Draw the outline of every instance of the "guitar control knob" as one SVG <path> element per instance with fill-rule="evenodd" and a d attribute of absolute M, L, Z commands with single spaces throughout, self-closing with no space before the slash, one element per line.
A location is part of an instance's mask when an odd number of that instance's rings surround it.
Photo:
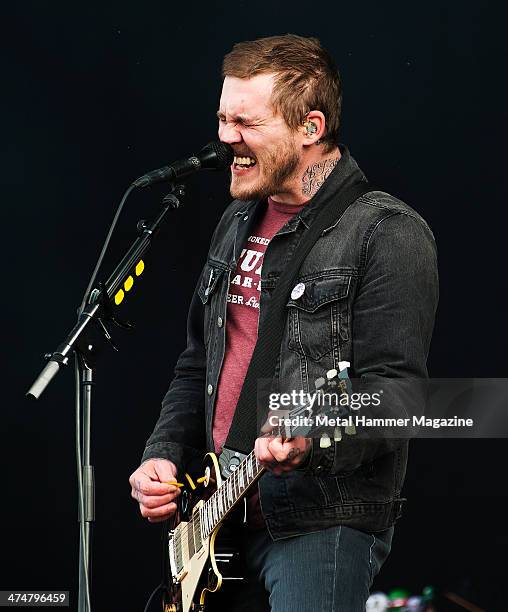
<path fill-rule="evenodd" d="M 230 458 L 229 468 L 230 472 L 236 470 L 240 463 L 240 459 L 238 456 L 234 456 Z"/>

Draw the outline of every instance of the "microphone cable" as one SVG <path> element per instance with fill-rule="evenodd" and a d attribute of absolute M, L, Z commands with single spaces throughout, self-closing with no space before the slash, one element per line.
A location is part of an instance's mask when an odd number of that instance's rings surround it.
<path fill-rule="evenodd" d="M 125 192 L 122 198 L 115 214 L 96 264 L 89 282 L 84 294 L 81 304 L 78 310 L 78 316 L 81 315 L 86 305 L 91 290 L 94 284 L 111 240 L 111 237 L 117 224 L 117 223 L 126 201 L 131 192 L 136 188 L 132 183 Z"/>

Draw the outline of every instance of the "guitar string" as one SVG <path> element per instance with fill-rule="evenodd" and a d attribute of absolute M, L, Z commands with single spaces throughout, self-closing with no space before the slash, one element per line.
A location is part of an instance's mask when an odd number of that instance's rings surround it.
<path fill-rule="evenodd" d="M 181 545 L 182 538 L 186 536 L 189 543 L 189 549 L 194 550 L 188 560 L 190 560 L 197 550 L 201 548 L 203 542 L 201 530 L 201 517 L 198 511 L 196 516 L 197 522 L 193 518 L 178 535 L 175 539 L 180 553 L 181 565 L 177 564 L 178 569 L 182 569 L 185 564 L 185 558 L 184 551 Z M 233 492 L 236 496 L 235 488 L 238 488 L 238 493 L 242 493 L 241 488 L 245 490 L 249 487 L 240 487 L 240 477 L 245 467 L 245 475 L 248 481 L 248 472 L 252 471 L 252 481 L 248 484 L 252 485 L 254 479 L 264 470 L 257 461 L 254 466 L 252 459 L 255 457 L 249 457 L 251 470 L 249 470 L 247 459 L 241 468 L 232 473 L 231 484 Z M 209 516 L 208 516 L 205 540 L 213 531 L 208 526 L 214 521 L 219 522 L 231 508 L 226 505 L 226 511 L 222 514 L 216 505 L 216 509 L 221 517 L 218 521 L 214 517 L 212 503 L 208 504 L 212 498 L 205 502 L 210 506 L 208 509 Z M 192 538 L 192 542 L 190 542 L 189 531 L 191 527 L 198 527 L 200 539 L 200 545 L 196 549 L 196 538 L 195 529 L 193 529 Z M 223 487 L 222 485 L 212 496 L 217 496 Z M 223 484 L 230 480 L 228 477 Z M 237 498 L 232 505 L 239 499 Z M 237 485 L 235 487 L 235 480 Z"/>
<path fill-rule="evenodd" d="M 211 534 L 216 526 L 234 505 L 238 501 L 239 493 L 244 493 L 251 485 L 251 483 L 243 487 L 240 486 L 239 475 L 236 488 L 235 483 L 236 474 L 241 474 L 245 465 L 245 474 L 247 482 L 249 481 L 248 466 L 248 462 L 251 461 L 252 481 L 258 474 L 259 464 L 253 450 L 241 463 L 238 469 L 234 471 L 210 497 L 196 514 L 199 520 L 200 538 L 203 534 L 201 515 L 206 515 L 204 518 L 206 534 L 205 539 Z M 179 542 L 183 536 L 188 536 L 188 531 L 194 523 L 195 517 L 192 516 L 185 527 L 178 532 Z M 234 498 L 230 507 L 228 503 L 228 486 L 230 486 L 231 497 Z M 316 392 L 321 393 L 323 392 L 317 384 L 320 379 L 316 379 L 315 383 L 316 387 Z M 336 388 L 337 382 L 332 383 L 332 379 L 328 379 L 328 386 L 332 385 Z M 219 503 L 221 500 L 225 511 L 221 513 Z M 210 530 L 209 526 L 215 523 L 215 527 Z M 299 412 L 303 411 L 306 407 L 301 407 Z M 255 459 L 255 466 L 253 465 L 252 459 Z M 341 386 L 341 381 L 338 381 L 338 385 Z M 193 533 L 194 546 L 195 546 L 194 535 Z M 245 491 L 241 491 L 242 487 Z M 234 499 L 235 495 L 238 499 Z"/>
<path fill-rule="evenodd" d="M 192 516 L 185 527 L 178 531 L 178 542 L 181 544 L 182 537 L 186 537 L 189 541 L 189 529 L 194 525 L 195 517 L 199 520 L 199 533 L 202 545 L 203 540 L 210 536 L 210 535 L 235 504 L 238 500 L 239 496 L 244 493 L 252 484 L 252 482 L 258 475 L 262 471 L 262 467 L 258 462 L 253 450 L 242 462 L 237 470 L 233 471 L 229 477 L 225 479 L 222 484 L 204 503 L 202 507 L 196 514 L 197 517 Z M 245 479 L 249 484 L 246 486 L 241 487 L 239 480 L 240 474 L 242 474 L 245 469 Z M 223 502 L 224 511 L 220 512 L 219 501 Z M 193 544 L 195 549 L 195 538 L 193 532 Z M 249 483 L 249 472 L 253 474 Z M 230 506 L 228 499 L 233 499 Z M 210 530 L 211 524 L 215 526 Z"/>
<path fill-rule="evenodd" d="M 245 469 L 245 476 L 247 481 L 249 481 L 249 470 L 252 474 L 252 481 L 260 473 L 261 467 L 256 458 L 253 451 L 242 461 L 238 470 L 233 471 L 229 477 L 225 479 L 221 486 L 210 497 L 196 514 L 199 520 L 201 543 L 213 532 L 217 525 L 237 501 L 241 492 L 239 483 L 235 488 L 235 479 L 238 480 L 237 475 L 241 470 Z M 222 496 L 225 512 L 221 513 L 220 519 L 216 521 L 213 516 L 213 498 Z M 175 539 L 181 547 L 181 541 L 185 536 L 189 541 L 189 531 L 194 523 L 194 515 L 184 527 L 175 534 Z M 206 536 L 202 539 L 203 531 L 201 528 L 201 513 L 208 512 L 208 517 L 205 517 Z M 227 491 L 228 482 L 231 482 L 231 491 L 233 495 L 233 503 L 229 506 L 228 502 Z M 209 525 L 215 522 L 216 523 L 214 528 L 210 532 Z M 248 486 L 244 486 L 243 494 L 248 487 L 253 484 L 251 482 Z M 250 460 L 251 466 L 250 471 L 247 465 Z M 234 492 L 236 487 L 238 489 L 238 495 Z M 205 511 L 206 505 L 210 507 Z M 193 536 L 194 548 L 195 542 Z M 218 511 L 218 505 L 216 507 Z"/>
<path fill-rule="evenodd" d="M 186 538 L 188 542 L 188 546 L 191 551 L 194 547 L 194 553 L 201 548 L 203 541 L 203 536 L 208 537 L 213 530 L 231 508 L 238 499 L 239 494 L 245 491 L 248 487 L 245 486 L 241 487 L 239 477 L 245 467 L 246 472 L 245 474 L 248 482 L 248 472 L 251 471 L 253 480 L 259 473 L 259 465 L 256 459 L 255 469 L 252 461 L 253 457 L 249 455 L 238 470 L 236 470 L 228 477 L 217 491 L 206 501 L 204 505 L 188 523 L 186 526 L 175 535 L 175 540 L 180 550 L 183 561 L 182 539 Z M 227 487 L 230 482 L 231 491 L 237 499 L 233 499 L 233 503 L 229 506 L 227 494 Z M 205 520 L 205 534 L 202 533 L 201 522 L 201 512 L 206 513 Z M 196 549 L 196 536 L 194 527 L 198 526 L 199 532 L 200 545 Z M 224 497 L 224 505 L 225 511 L 221 512 L 217 502 Z M 192 543 L 190 540 L 190 535 L 189 531 L 192 527 Z M 248 463 L 249 459 L 251 464 L 251 470 L 248 469 Z M 210 530 L 210 526 L 215 523 L 214 528 Z M 216 503 L 214 498 L 218 498 Z M 257 471 L 254 475 L 254 469 Z"/>
<path fill-rule="evenodd" d="M 196 513 L 200 523 L 200 538 L 203 534 L 202 523 L 201 519 L 203 515 L 206 534 L 204 539 L 209 536 L 220 521 L 238 500 L 238 495 L 234 489 L 238 488 L 238 494 L 242 493 L 239 481 L 236 488 L 235 483 L 236 473 L 240 474 L 244 468 L 241 466 L 245 466 L 245 477 L 247 482 L 249 482 L 249 475 L 248 462 L 251 462 L 252 481 L 256 478 L 259 472 L 261 467 L 258 462 L 253 450 L 249 454 L 242 462 L 237 470 L 234 471 L 211 496 L 204 504 L 202 508 Z M 188 531 L 194 522 L 194 516 L 192 516 L 188 523 L 179 533 L 179 540 L 181 543 L 181 538 L 188 535 Z M 228 490 L 226 490 L 230 483 L 232 497 L 237 497 L 237 499 L 233 499 L 230 507 L 228 501 Z M 223 506 L 226 510 L 221 513 L 218 504 L 219 500 L 223 502 Z M 214 518 L 213 510 L 216 509 L 216 516 L 221 515 L 218 520 Z M 242 488 L 244 489 L 243 493 L 251 486 L 252 482 Z M 215 523 L 215 527 L 210 530 L 209 525 Z M 214 500 L 216 497 L 217 502 L 214 507 Z M 255 464 L 253 465 L 252 459 L 255 459 Z"/>
<path fill-rule="evenodd" d="M 194 532 L 192 544 L 190 541 L 189 530 L 199 523 L 199 534 L 201 541 L 200 548 L 203 541 L 202 535 L 205 535 L 205 539 L 209 536 L 228 512 L 238 500 L 239 495 L 244 493 L 253 484 L 253 480 L 259 475 L 263 468 L 259 464 L 252 451 L 237 469 L 225 480 L 221 486 L 205 503 L 201 509 L 197 512 L 195 517 L 192 517 L 186 526 L 178 532 L 176 539 L 181 548 L 181 541 L 185 536 L 189 542 L 189 549 L 193 546 L 196 551 L 196 538 Z M 240 481 L 240 476 L 244 476 L 245 480 L 250 484 L 241 486 Z M 219 505 L 219 500 L 223 500 L 223 507 L 225 510 L 221 512 Z M 249 471 L 252 475 L 250 483 L 249 481 Z M 232 504 L 229 503 L 228 499 L 232 499 Z M 204 522 L 204 531 L 202 528 L 202 522 Z M 211 530 L 210 525 L 215 525 Z M 230 488 L 228 492 L 228 485 Z M 202 514 L 204 521 L 202 521 Z"/>
<path fill-rule="evenodd" d="M 240 485 L 240 476 L 245 468 L 245 476 L 247 481 L 249 481 L 249 472 L 252 472 L 252 480 L 258 475 L 260 466 L 254 454 L 254 451 L 252 451 L 241 464 L 238 469 L 232 472 L 231 476 L 226 479 L 222 488 L 222 486 L 204 503 L 210 507 L 207 511 L 212 518 L 217 523 L 222 519 L 238 500 L 240 494 L 244 493 L 248 487 Z M 225 512 L 220 513 L 219 507 L 214 498 L 217 498 L 217 502 L 222 499 L 225 510 Z M 221 518 L 217 520 L 214 519 L 214 509 L 219 511 Z M 208 536 L 211 531 L 207 528 Z M 228 502 L 231 498 L 231 504 Z"/>
<path fill-rule="evenodd" d="M 178 532 L 177 542 L 181 545 L 181 541 L 185 536 L 189 541 L 189 530 L 199 521 L 199 534 L 202 545 L 203 537 L 201 536 L 205 535 L 205 539 L 210 534 L 209 525 L 216 521 L 217 514 L 222 518 L 228 511 L 227 493 L 226 489 L 230 482 L 234 486 L 233 479 L 236 471 L 231 474 L 232 478 L 225 479 L 220 488 L 205 502 L 203 506 L 189 521 L 185 527 Z M 220 512 L 218 501 L 223 499 L 223 506 L 226 512 Z M 217 498 L 215 517 L 213 510 L 215 497 Z M 193 532 L 193 542 L 195 548 L 195 535 Z M 203 533 L 202 524 L 204 521 L 204 534 Z M 202 521 L 202 514 L 207 516 L 203 516 L 204 520 Z"/>
<path fill-rule="evenodd" d="M 241 463 L 237 470 L 233 471 L 203 505 L 196 514 L 192 516 L 185 527 L 175 533 L 174 538 L 181 548 L 181 541 L 184 536 L 190 544 L 189 530 L 192 528 L 192 544 L 195 553 L 196 549 L 196 540 L 194 527 L 198 525 L 199 537 L 201 541 L 200 549 L 204 540 L 210 535 L 239 499 L 252 484 L 254 480 L 263 469 L 258 462 L 253 450 Z M 241 487 L 239 479 L 245 467 L 245 477 L 248 484 Z M 229 507 L 227 486 L 230 486 L 232 502 Z M 249 473 L 248 464 L 249 460 L 251 464 L 251 482 L 249 482 Z M 316 381 L 316 392 L 324 392 L 317 385 L 318 379 Z M 219 502 L 222 500 L 223 512 L 220 511 Z M 204 521 L 204 530 L 202 523 L 202 514 Z M 210 524 L 215 526 L 210 530 Z M 331 384 L 330 378 L 327 385 Z M 256 459 L 254 465 L 252 459 Z M 340 380 L 338 385 L 342 386 Z M 235 487 L 235 477 L 237 482 Z M 198 523 L 194 523 L 197 518 Z M 333 386 L 337 386 L 337 382 Z"/>
<path fill-rule="evenodd" d="M 219 523 L 239 498 L 234 489 L 238 489 L 238 494 L 242 493 L 239 484 L 235 488 L 235 479 L 238 480 L 236 474 L 239 474 L 241 470 L 245 469 L 245 475 L 248 482 L 249 479 L 248 472 L 252 471 L 252 480 L 258 475 L 260 466 L 252 451 L 244 460 L 238 470 L 235 470 L 229 477 L 225 479 L 220 488 L 215 491 L 209 499 L 204 504 L 197 514 L 201 526 L 201 518 L 200 514 L 205 512 L 209 515 L 205 519 L 206 534 L 205 539 L 214 531 L 209 529 L 209 525 L 214 522 Z M 221 518 L 215 521 L 213 514 L 213 498 L 222 496 L 225 512 L 221 513 Z M 175 537 L 180 544 L 183 537 L 188 537 L 190 526 L 194 524 L 194 517 L 191 517 L 186 526 L 177 532 L 177 537 Z M 233 503 L 229 507 L 227 492 L 227 487 L 229 482 L 231 482 L 231 492 L 236 495 L 237 499 L 233 499 Z M 247 464 L 250 459 L 251 465 L 250 471 Z M 248 487 L 243 486 L 244 492 Z M 252 459 L 255 459 L 255 466 L 253 463 Z M 218 510 L 218 503 L 216 507 Z"/>

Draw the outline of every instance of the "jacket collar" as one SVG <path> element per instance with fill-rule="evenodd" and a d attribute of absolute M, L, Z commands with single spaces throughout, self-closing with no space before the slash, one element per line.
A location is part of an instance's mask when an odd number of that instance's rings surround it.
<path fill-rule="evenodd" d="M 361 180 L 366 180 L 366 177 L 359 167 L 356 161 L 351 155 L 347 146 L 343 144 L 338 144 L 341 154 L 341 158 L 333 170 L 313 198 L 310 199 L 297 215 L 288 221 L 278 233 L 278 235 L 295 231 L 300 221 L 309 229 L 316 214 L 318 208 L 322 201 L 345 186 Z M 256 208 L 256 213 L 259 211 L 262 201 L 251 200 L 242 202 L 241 209 L 235 213 L 235 217 L 239 217 L 247 213 L 250 215 Z"/>

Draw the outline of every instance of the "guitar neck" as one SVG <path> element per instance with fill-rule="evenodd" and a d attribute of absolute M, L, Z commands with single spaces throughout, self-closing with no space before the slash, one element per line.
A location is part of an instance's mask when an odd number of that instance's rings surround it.
<path fill-rule="evenodd" d="M 204 538 L 208 537 L 230 512 L 233 508 L 245 495 L 266 469 L 259 464 L 253 450 L 232 473 L 229 477 L 225 479 L 217 490 L 204 504 L 199 511 L 201 530 Z"/>

